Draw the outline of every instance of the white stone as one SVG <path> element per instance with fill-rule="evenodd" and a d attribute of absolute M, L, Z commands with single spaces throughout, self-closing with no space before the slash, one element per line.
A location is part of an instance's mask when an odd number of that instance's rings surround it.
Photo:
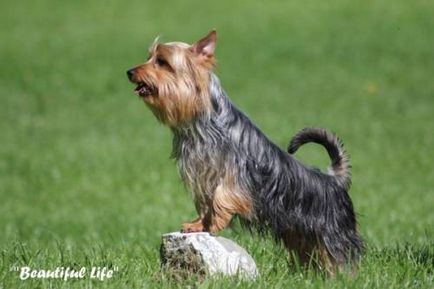
<path fill-rule="evenodd" d="M 217 274 L 228 275 L 238 275 L 244 278 L 251 279 L 255 279 L 258 275 L 258 271 L 255 263 L 253 259 L 244 249 L 234 242 L 226 238 L 211 235 L 208 233 L 184 233 L 174 232 L 174 233 L 163 234 L 160 254 L 162 265 L 168 268 L 177 270 L 182 269 L 189 271 L 196 271 L 208 273 L 211 275 Z"/>

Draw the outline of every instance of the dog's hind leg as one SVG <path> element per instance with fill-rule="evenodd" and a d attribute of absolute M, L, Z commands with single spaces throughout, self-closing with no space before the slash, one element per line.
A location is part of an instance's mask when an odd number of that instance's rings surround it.
<path fill-rule="evenodd" d="M 330 275 L 334 275 L 335 271 L 335 267 L 326 249 L 321 245 L 314 241 L 303 238 L 302 234 L 298 234 L 290 229 L 283 238 L 283 242 L 290 254 L 289 259 L 290 265 L 295 265 L 303 269 L 311 268 L 316 270 L 325 271 Z"/>

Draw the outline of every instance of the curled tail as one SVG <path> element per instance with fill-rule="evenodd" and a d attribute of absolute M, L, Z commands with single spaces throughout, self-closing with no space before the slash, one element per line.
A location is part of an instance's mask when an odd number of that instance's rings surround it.
<path fill-rule="evenodd" d="M 293 154 L 299 149 L 299 147 L 307 143 L 312 142 L 319 144 L 325 147 L 330 157 L 332 162 L 329 170 L 329 174 L 333 175 L 344 188 L 348 190 L 351 185 L 351 175 L 349 158 L 340 139 L 336 135 L 321 128 L 304 128 L 292 138 L 288 147 L 288 153 Z"/>

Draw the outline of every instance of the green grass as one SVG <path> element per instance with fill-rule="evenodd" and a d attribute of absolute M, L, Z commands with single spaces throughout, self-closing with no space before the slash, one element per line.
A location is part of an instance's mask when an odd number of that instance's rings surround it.
<path fill-rule="evenodd" d="M 0 288 L 170 288 L 174 287 L 231 288 L 434 288 L 434 149 L 434 2 L 426 0 L 354 1 L 335 0 L 325 1 L 216 1 L 206 4 L 202 1 L 177 1 L 168 5 L 161 1 L 74 1 L 26 1 L 3 2 L 0 14 L 0 132 Z M 292 134 L 306 126 L 321 126 L 336 131 L 352 156 L 353 176 L 352 198 L 359 214 L 360 228 L 368 247 L 358 275 L 324 279 L 309 272 L 292 272 L 288 270 L 284 251 L 268 240 L 249 235 L 237 226 L 225 230 L 222 234 L 237 241 L 249 251 L 257 262 L 262 276 L 253 285 L 233 278 L 207 279 L 203 284 L 192 280 L 176 282 L 160 271 L 158 251 L 161 234 L 179 229 L 181 222 L 195 218 L 194 205 L 179 178 L 174 164 L 169 158 L 171 140 L 169 130 L 158 124 L 150 112 L 133 94 L 125 74 L 126 69 L 144 60 L 148 44 L 159 34 L 163 40 L 195 41 L 212 28 L 217 28 L 219 35 L 217 72 L 233 101 L 257 123 L 259 127 L 279 145 L 285 148 Z M 114 278 L 103 282 L 89 280 L 20 280 L 11 267 L 25 265 L 41 269 L 60 267 L 118 266 Z M 326 153 L 318 147 L 307 146 L 296 156 L 308 163 L 325 167 L 328 161 Z"/>

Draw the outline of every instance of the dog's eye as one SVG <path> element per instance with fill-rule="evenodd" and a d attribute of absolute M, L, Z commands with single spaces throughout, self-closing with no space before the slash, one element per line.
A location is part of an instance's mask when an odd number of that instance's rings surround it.
<path fill-rule="evenodd" d="M 157 57 L 156 62 L 159 66 L 167 66 L 168 64 L 168 62 L 164 59 L 160 57 Z"/>

